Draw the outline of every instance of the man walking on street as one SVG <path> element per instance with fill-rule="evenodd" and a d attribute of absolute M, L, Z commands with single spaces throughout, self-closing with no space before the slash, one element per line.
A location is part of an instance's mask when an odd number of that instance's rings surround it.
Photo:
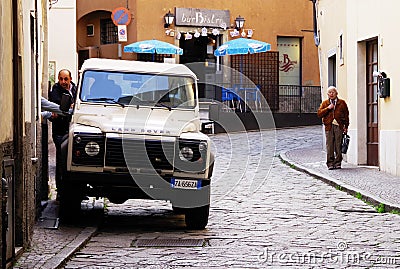
<path fill-rule="evenodd" d="M 318 117 L 321 118 L 325 127 L 326 143 L 327 159 L 326 163 L 329 170 L 336 169 L 340 169 L 341 167 L 342 158 L 341 145 L 343 134 L 347 133 L 349 124 L 349 113 L 347 105 L 345 101 L 337 97 L 338 93 L 336 87 L 330 86 L 327 91 L 328 99 L 323 101 L 320 106 L 317 113 Z"/>
<path fill-rule="evenodd" d="M 59 194 L 62 187 L 61 179 L 63 166 L 61 148 L 62 143 L 67 137 L 69 128 L 70 116 L 66 115 L 60 115 L 53 113 L 52 120 L 52 136 L 56 149 L 56 177 L 57 199 L 59 199 Z M 76 97 L 76 87 L 72 80 L 71 72 L 66 69 L 61 69 L 58 74 L 58 82 L 54 84 L 49 94 L 49 100 L 61 106 L 61 100 L 63 95 L 67 94 L 71 96 L 71 108 L 73 104 Z"/>

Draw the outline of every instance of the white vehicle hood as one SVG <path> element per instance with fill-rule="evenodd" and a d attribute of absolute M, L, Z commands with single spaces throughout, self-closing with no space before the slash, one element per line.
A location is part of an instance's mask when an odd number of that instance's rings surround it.
<path fill-rule="evenodd" d="M 155 135 L 163 135 L 178 136 L 182 133 L 189 132 L 198 132 L 199 120 L 195 115 L 196 114 L 194 110 L 170 110 L 163 108 L 156 108 L 152 109 L 147 107 L 138 109 L 131 107 L 122 109 L 118 107 L 114 108 L 109 107 L 106 109 L 99 109 L 97 114 L 89 113 L 82 111 L 86 109 L 79 109 L 75 111 L 73 122 L 79 124 L 87 126 L 99 128 L 102 132 L 109 133 L 123 133 Z"/>

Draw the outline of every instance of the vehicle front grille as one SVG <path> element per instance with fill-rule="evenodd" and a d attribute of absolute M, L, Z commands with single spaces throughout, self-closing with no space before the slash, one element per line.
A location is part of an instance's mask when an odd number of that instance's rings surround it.
<path fill-rule="evenodd" d="M 173 170 L 174 142 L 162 142 L 158 140 L 141 140 L 113 138 L 108 138 L 106 142 L 106 150 L 105 165 L 115 167 L 127 167 L 135 169 L 144 169 L 167 170 Z"/>

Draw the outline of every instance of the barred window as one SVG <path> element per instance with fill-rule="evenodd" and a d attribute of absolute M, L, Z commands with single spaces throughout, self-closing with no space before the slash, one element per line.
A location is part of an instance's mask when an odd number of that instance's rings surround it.
<path fill-rule="evenodd" d="M 116 25 L 115 26 L 111 19 L 102 19 L 100 20 L 101 36 L 101 44 L 111 44 L 118 43 L 118 29 Z"/>

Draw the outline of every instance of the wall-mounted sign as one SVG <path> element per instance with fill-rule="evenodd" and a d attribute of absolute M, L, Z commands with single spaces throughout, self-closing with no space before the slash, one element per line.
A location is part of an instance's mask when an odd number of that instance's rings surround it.
<path fill-rule="evenodd" d="M 211 10 L 207 9 L 185 8 L 175 8 L 175 25 L 180 26 L 190 26 L 209 27 L 213 27 L 227 29 L 230 25 L 230 10 Z"/>
<path fill-rule="evenodd" d="M 131 14 L 129 10 L 123 7 L 119 7 L 119 8 L 114 9 L 111 15 L 111 19 L 112 19 L 114 24 L 118 26 L 119 25 L 129 25 L 129 24 L 131 20 Z"/>
<path fill-rule="evenodd" d="M 118 25 L 118 41 L 121 42 L 127 42 L 127 29 L 126 25 Z"/>
<path fill-rule="evenodd" d="M 301 49 L 300 44 L 300 38 L 294 37 L 278 37 L 277 45 L 279 53 L 279 80 L 281 85 L 301 85 L 300 67 L 301 59 L 300 53 Z"/>

